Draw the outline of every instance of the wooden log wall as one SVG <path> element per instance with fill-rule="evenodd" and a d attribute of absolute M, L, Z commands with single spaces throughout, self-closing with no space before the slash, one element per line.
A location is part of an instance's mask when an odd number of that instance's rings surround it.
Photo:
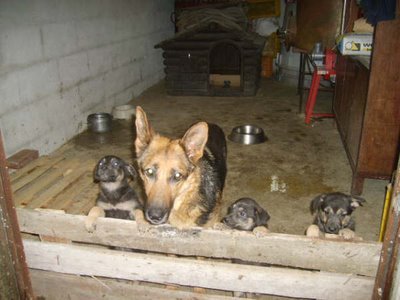
<path fill-rule="evenodd" d="M 259 86 L 261 67 L 261 50 L 250 40 L 241 40 L 237 33 L 211 32 L 198 32 L 184 39 L 171 42 L 163 46 L 164 52 L 163 53 L 166 77 L 166 86 L 168 94 L 177 95 L 218 95 L 222 93 L 225 95 L 240 96 L 254 96 Z M 209 57 L 211 48 L 218 43 L 232 43 L 238 47 L 242 59 L 241 66 L 241 89 L 226 89 L 221 92 L 209 85 L 210 65 Z"/>

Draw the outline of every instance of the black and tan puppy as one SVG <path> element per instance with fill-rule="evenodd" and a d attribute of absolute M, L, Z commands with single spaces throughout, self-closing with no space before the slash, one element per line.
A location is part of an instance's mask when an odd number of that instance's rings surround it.
<path fill-rule="evenodd" d="M 355 237 L 355 222 L 351 215 L 354 210 L 365 202 L 364 198 L 347 195 L 339 192 L 335 192 L 333 193 L 323 194 L 318 196 L 311 201 L 310 206 L 311 213 L 314 215 L 314 219 L 313 224 L 307 230 L 307 236 L 320 236 L 326 234 L 332 234 L 341 236 L 347 239 L 351 239 Z"/>
<path fill-rule="evenodd" d="M 267 227 L 267 223 L 270 218 L 269 214 L 252 198 L 240 198 L 231 205 L 228 209 L 227 215 L 223 218 L 222 222 L 228 226 L 235 229 L 249 231 L 253 230 L 256 226 L 263 226 Z"/>
<path fill-rule="evenodd" d="M 134 179 L 138 176 L 135 168 L 118 157 L 109 155 L 100 159 L 95 168 L 94 173 L 94 180 L 99 183 L 100 191 L 94 207 L 90 211 L 85 223 L 87 231 L 94 231 L 96 224 L 97 217 L 106 217 L 124 219 L 134 219 L 134 210 L 142 208 L 142 202 L 134 190 L 129 183 L 129 179 Z"/>

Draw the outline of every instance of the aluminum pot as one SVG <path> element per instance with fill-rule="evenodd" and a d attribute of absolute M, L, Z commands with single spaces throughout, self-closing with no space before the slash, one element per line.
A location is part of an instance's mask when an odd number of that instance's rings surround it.
<path fill-rule="evenodd" d="M 113 118 L 111 114 L 101 112 L 103 113 L 98 113 L 90 114 L 87 118 L 88 127 L 90 131 L 97 133 L 103 133 L 108 132 L 111 130 L 112 126 L 112 120 Z"/>

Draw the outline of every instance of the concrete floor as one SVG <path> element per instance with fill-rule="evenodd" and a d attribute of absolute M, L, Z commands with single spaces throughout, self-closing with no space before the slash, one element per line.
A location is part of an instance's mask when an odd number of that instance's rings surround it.
<path fill-rule="evenodd" d="M 263 128 L 268 138 L 267 142 L 256 145 L 239 145 L 228 140 L 228 174 L 223 197 L 224 211 L 232 202 L 241 197 L 253 197 L 270 213 L 269 229 L 274 232 L 303 235 L 306 228 L 313 221 L 309 209 L 309 203 L 318 194 L 336 191 L 349 193 L 352 172 L 338 132 L 332 118 L 315 122 L 312 126 L 304 124 L 304 115 L 298 113 L 298 98 L 295 87 L 270 80 L 263 79 L 260 89 L 255 97 L 176 97 L 165 94 L 164 81 L 149 89 L 139 97 L 133 100 L 132 104 L 142 106 L 146 112 L 150 122 L 157 132 L 172 137 L 181 137 L 191 123 L 202 120 L 219 124 L 227 136 L 233 127 L 245 124 L 254 124 Z M 357 234 L 366 240 L 377 241 L 379 232 L 380 220 L 387 182 L 378 180 L 365 180 L 363 196 L 368 202 L 354 212 Z M 101 136 L 83 134 L 73 140 L 77 147 L 90 148 L 95 151 L 99 157 L 105 154 L 119 154 L 128 160 L 133 158 L 125 157 L 133 150 L 133 123 L 126 121 L 117 121 L 111 135 Z M 322 105 L 321 110 L 329 109 L 331 105 L 331 95 L 321 95 L 317 104 Z"/>

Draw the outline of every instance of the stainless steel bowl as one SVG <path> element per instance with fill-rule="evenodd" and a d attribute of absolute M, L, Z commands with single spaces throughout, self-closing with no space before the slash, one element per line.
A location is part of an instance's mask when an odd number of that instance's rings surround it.
<path fill-rule="evenodd" d="M 251 125 L 241 125 L 243 126 L 238 126 L 232 129 L 232 131 L 228 137 L 231 141 L 238 143 L 247 145 L 256 144 L 262 143 L 266 141 L 267 139 L 262 128 L 257 126 Z"/>
<path fill-rule="evenodd" d="M 112 124 L 112 120 L 113 118 L 111 114 L 107 113 L 93 113 L 95 114 L 91 114 L 87 117 L 88 127 L 90 131 L 97 133 L 103 133 L 108 132 L 111 130 Z"/>

